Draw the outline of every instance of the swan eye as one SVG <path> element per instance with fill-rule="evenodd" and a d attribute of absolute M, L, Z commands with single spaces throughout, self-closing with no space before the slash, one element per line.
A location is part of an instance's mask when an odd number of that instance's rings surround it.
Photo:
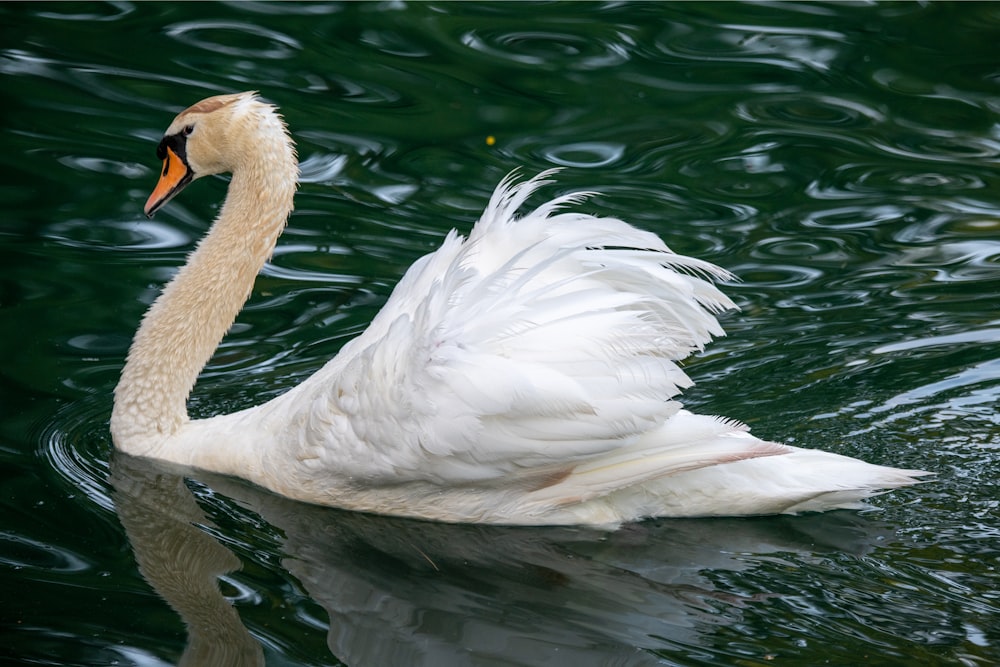
<path fill-rule="evenodd" d="M 183 131 L 182 131 L 185 136 L 189 136 L 193 133 L 194 129 L 194 125 L 189 125 L 185 127 L 184 127 Z"/>

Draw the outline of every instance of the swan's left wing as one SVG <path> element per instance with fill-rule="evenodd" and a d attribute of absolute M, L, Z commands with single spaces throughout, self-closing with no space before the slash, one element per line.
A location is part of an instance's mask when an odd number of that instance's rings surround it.
<path fill-rule="evenodd" d="M 409 270 L 369 329 L 296 393 L 306 416 L 300 455 L 367 484 L 418 481 L 445 484 L 513 484 L 522 477 L 527 485 L 564 473 L 577 461 L 596 458 L 633 445 L 641 435 L 657 428 L 681 408 L 672 398 L 692 383 L 676 363 L 723 332 L 714 315 L 735 305 L 709 281 L 728 278 L 730 274 L 708 263 L 672 253 L 659 238 L 618 220 L 556 211 L 562 205 L 579 200 L 579 196 L 560 197 L 518 220 L 513 213 L 542 182 L 539 177 L 521 184 L 502 183 L 467 241 L 452 232 L 438 251 L 421 259 Z"/>

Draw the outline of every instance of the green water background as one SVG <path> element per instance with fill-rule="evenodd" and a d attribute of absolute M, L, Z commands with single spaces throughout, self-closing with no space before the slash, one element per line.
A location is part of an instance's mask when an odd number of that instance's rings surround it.
<path fill-rule="evenodd" d="M 322 3 L 113 3 L 0 3 L 0 205 L 0 657 L 5 664 L 120 665 L 209 664 L 331 665 L 991 665 L 1000 662 L 1000 421 L 996 409 L 1000 386 L 1000 4 Z M 566 168 L 548 196 L 579 189 L 601 192 L 583 207 L 658 232 L 675 249 L 725 266 L 742 279 L 725 288 L 744 310 L 723 320 L 729 334 L 685 366 L 697 385 L 684 395 L 690 409 L 742 419 L 763 437 L 939 473 L 937 481 L 876 499 L 881 511 L 748 520 L 646 522 L 609 535 L 586 531 L 435 526 L 301 506 L 217 477 L 187 480 L 112 457 L 107 425 L 113 387 L 141 313 L 203 233 L 226 187 L 222 178 L 198 183 L 150 222 L 140 209 L 156 179 L 155 143 L 175 112 L 209 94 L 254 88 L 281 107 L 298 144 L 304 178 L 292 220 L 248 305 L 194 391 L 190 412 L 200 417 L 253 405 L 300 382 L 369 322 L 407 266 L 455 227 L 467 232 L 499 179 L 511 169 Z"/>

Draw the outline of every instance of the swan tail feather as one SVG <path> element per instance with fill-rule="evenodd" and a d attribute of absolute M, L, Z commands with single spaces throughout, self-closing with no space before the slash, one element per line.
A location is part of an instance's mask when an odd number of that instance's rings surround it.
<path fill-rule="evenodd" d="M 912 485 L 931 473 L 880 466 L 824 451 L 804 449 L 760 440 L 750 435 L 741 423 L 680 411 L 666 442 L 657 442 L 655 433 L 649 434 L 645 447 L 638 446 L 582 463 L 549 486 L 537 490 L 529 497 L 535 512 L 548 505 L 592 523 L 610 524 L 654 516 L 720 516 L 789 514 L 836 509 L 859 509 L 869 507 L 865 500 L 899 487 Z M 686 442 L 676 440 L 677 430 L 690 432 Z"/>

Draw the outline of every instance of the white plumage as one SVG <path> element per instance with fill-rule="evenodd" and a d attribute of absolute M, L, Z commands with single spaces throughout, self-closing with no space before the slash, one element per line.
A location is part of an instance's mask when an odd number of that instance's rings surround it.
<path fill-rule="evenodd" d="M 238 311 L 285 218 L 270 213 L 263 222 L 249 193 L 269 193 L 278 203 L 264 209 L 289 212 L 297 169 L 284 125 L 265 122 L 278 116 L 251 93 L 207 99 L 177 117 L 164 142 L 193 126 L 183 148 L 192 177 L 229 169 L 235 173 L 224 209 L 206 240 L 174 281 L 206 295 L 225 287 L 240 296 L 218 297 L 229 306 L 156 304 L 142 325 L 117 391 L 112 430 L 122 450 L 244 477 L 292 498 L 355 509 L 441 520 L 531 524 L 582 523 L 611 525 L 644 517 L 764 514 L 857 506 L 876 491 L 913 483 L 920 472 L 876 466 L 845 457 L 758 440 L 736 421 L 687 413 L 674 398 L 692 383 L 676 363 L 723 333 L 715 315 L 736 306 L 711 282 L 730 275 L 710 263 L 673 253 L 658 237 L 619 220 L 569 212 L 586 194 L 559 197 L 518 218 L 517 213 L 552 172 L 518 183 L 511 176 L 501 183 L 467 239 L 452 231 L 437 251 L 420 259 L 407 272 L 369 328 L 303 384 L 264 405 L 213 419 L 189 421 L 185 415 L 156 414 L 157 383 L 173 382 L 184 397 L 207 358 L 195 355 L 168 377 L 158 373 L 157 352 L 141 349 L 145 329 L 155 329 L 177 350 L 207 346 L 184 321 L 215 318 L 213 349 Z M 235 259 L 216 257 L 210 239 L 230 229 L 262 237 L 260 256 L 243 262 L 251 285 L 222 279 Z M 153 211 L 180 188 L 157 188 L 146 207 Z M 224 154 L 217 167 L 196 169 L 208 152 Z M 176 423 L 176 429 L 147 426 Z M 224 146 L 211 141 L 225 134 Z"/>

